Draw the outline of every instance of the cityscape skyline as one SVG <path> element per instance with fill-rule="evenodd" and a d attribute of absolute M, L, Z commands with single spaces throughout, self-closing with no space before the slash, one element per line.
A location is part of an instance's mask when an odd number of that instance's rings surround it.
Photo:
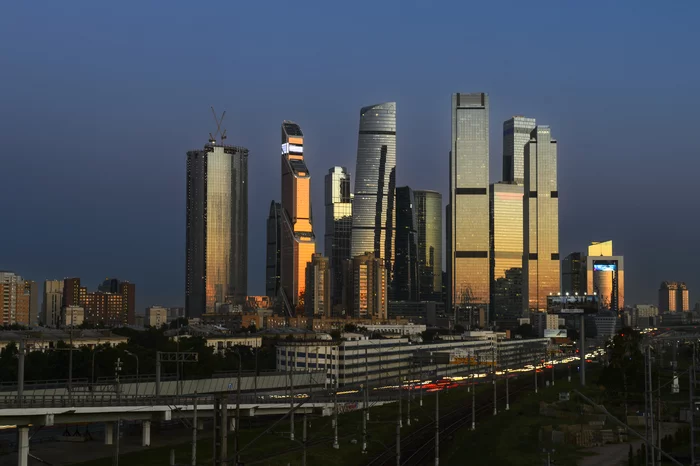
<path fill-rule="evenodd" d="M 368 102 L 391 100 L 399 102 L 397 186 L 440 191 L 447 205 L 446 154 L 449 144 L 449 123 L 444 106 L 449 94 L 457 90 L 485 90 L 491 95 L 491 129 L 515 114 L 527 114 L 551 125 L 561 143 L 560 176 L 560 258 L 597 239 L 613 238 L 631 273 L 626 281 L 626 302 L 655 302 L 658 283 L 675 276 L 697 289 L 700 278 L 689 260 L 698 252 L 686 229 L 667 229 L 648 221 L 648 210 L 694 211 L 692 201 L 682 192 L 689 184 L 698 143 L 691 139 L 689 109 L 697 107 L 697 98 L 687 77 L 694 76 L 694 64 L 663 61 L 651 71 L 640 56 L 626 54 L 624 65 L 616 65 L 621 45 L 615 43 L 594 57 L 579 53 L 581 44 L 551 44 L 558 61 L 534 73 L 520 57 L 513 57 L 507 68 L 522 70 L 517 82 L 502 72 L 503 67 L 494 61 L 501 46 L 468 47 L 486 66 L 468 70 L 461 64 L 424 85 L 418 81 L 446 69 L 441 44 L 448 53 L 449 28 L 426 26 L 437 35 L 424 44 L 440 52 L 427 57 L 426 67 L 416 70 L 403 45 L 382 77 L 348 79 L 342 72 L 378 62 L 380 53 L 371 51 L 359 58 L 323 59 L 314 67 L 314 90 L 302 85 L 300 94 L 288 95 L 280 89 L 267 94 L 249 78 L 243 78 L 233 87 L 212 76 L 207 87 L 188 70 L 163 90 L 153 86 L 166 70 L 177 76 L 182 64 L 196 60 L 191 47 L 184 47 L 183 57 L 160 56 L 144 67 L 143 54 L 124 54 L 115 48 L 82 68 L 77 80 L 66 80 L 68 69 L 60 64 L 48 70 L 26 62 L 27 53 L 40 54 L 76 46 L 66 63 L 72 63 L 106 41 L 98 29 L 106 23 L 96 14 L 90 28 L 96 34 L 91 44 L 80 44 L 77 32 L 67 32 L 47 48 L 49 31 L 56 31 L 46 17 L 30 15 L 42 32 L 32 41 L 6 55 L 8 89 L 2 129 L 5 159 L 2 194 L 22 201 L 8 207 L 8 217 L 24 220 L 0 233 L 4 248 L 0 266 L 39 283 L 46 279 L 80 276 L 89 284 L 97 284 L 106 274 L 129 278 L 139 285 L 138 312 L 150 304 L 183 305 L 183 148 L 201 147 L 212 126 L 206 113 L 209 104 L 229 108 L 229 139 L 250 149 L 249 294 L 264 294 L 263 269 L 265 250 L 264 230 L 270 200 L 264 174 L 278 172 L 276 127 L 284 117 L 298 121 L 309 136 L 312 205 L 323 206 L 322 176 L 331 165 L 347 166 L 355 178 L 357 108 Z M 670 33 L 651 44 L 633 30 L 629 40 L 640 39 L 646 54 L 689 42 L 682 26 L 689 15 L 668 14 L 654 23 Z M 236 48 L 225 62 L 214 54 L 195 57 L 222 66 L 223 75 L 235 66 L 252 66 L 263 75 L 269 67 Z M 600 30 L 592 45 L 610 40 L 624 11 L 617 5 L 595 20 Z M 59 212 L 48 204 L 72 206 L 92 215 L 86 225 L 61 224 Z M 500 181 L 500 134 L 491 130 L 490 182 Z M 576 9 L 581 22 L 557 31 L 570 39 L 585 31 L 584 21 L 594 17 Z M 638 135 L 670 130 L 676 136 L 670 147 Z M 639 188 L 640 176 L 667 187 L 661 198 Z M 149 52 L 161 41 L 176 40 L 180 28 L 165 25 L 158 43 L 145 42 Z M 431 20 L 444 13 L 408 8 L 406 22 L 415 24 L 425 12 Z M 306 36 L 299 38 L 304 54 L 318 55 L 327 45 L 315 45 Z M 15 6 L 19 21 L 3 30 L 10 35 L 29 17 L 30 8 Z M 327 100 L 332 87 L 347 87 L 346 95 L 329 110 Z M 135 89 L 110 76 L 116 68 L 138 70 L 128 79 Z M 145 32 L 154 14 L 147 9 L 142 18 L 134 18 L 132 26 Z M 37 110 L 41 136 L 31 133 L 30 115 L 22 107 Z M 640 96 L 657 111 L 653 123 L 642 116 Z M 307 69 L 286 78 L 293 87 L 313 76 Z M 662 254 L 647 248 L 653 237 L 670 248 Z M 274 63 L 278 53 L 263 43 L 260 53 Z M 532 32 L 529 40 L 546 39 L 552 32 Z M 525 30 L 518 26 L 504 36 L 504 41 Z M 472 33 L 494 35 L 482 24 Z M 331 32 L 319 24 L 308 32 Z M 323 225 L 316 221 L 317 239 L 323 234 Z M 277 23 L 274 17 L 264 31 L 271 32 Z M 650 19 L 652 11 L 641 7 L 643 17 Z M 338 47 L 337 37 L 331 33 L 328 42 Z M 136 44 L 125 44 L 125 51 L 137 51 Z M 623 176 L 633 164 L 636 176 Z M 393 26 L 380 37 L 400 32 Z M 658 163 L 657 154 L 675 163 Z M 680 165 L 690 168 L 681 172 L 670 167 Z M 101 115 L 109 115 L 109 122 L 100 123 Z M 603 98 L 608 112 L 599 111 Z M 87 147 L 101 147 L 98 155 Z M 382 6 L 377 15 L 389 14 Z M 593 145 L 590 134 L 599 135 Z"/>

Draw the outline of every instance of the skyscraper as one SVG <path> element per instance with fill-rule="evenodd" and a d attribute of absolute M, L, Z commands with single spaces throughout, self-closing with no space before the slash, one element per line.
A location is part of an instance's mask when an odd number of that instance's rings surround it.
<path fill-rule="evenodd" d="M 307 317 L 330 317 L 330 281 L 331 275 L 329 259 L 316 252 L 307 264 L 306 273 L 305 307 Z"/>
<path fill-rule="evenodd" d="M 122 297 L 122 321 L 130 325 L 135 325 L 135 284 L 125 281 L 119 282 L 118 292 Z"/>
<path fill-rule="evenodd" d="M 688 288 L 684 282 L 665 281 L 661 283 L 659 291 L 659 313 L 686 312 L 690 311 L 689 296 Z"/>
<path fill-rule="evenodd" d="M 600 306 L 603 309 L 618 312 L 624 308 L 624 258 L 613 254 L 613 244 L 611 240 L 603 242 L 594 242 L 589 245 L 586 260 L 586 280 L 587 294 L 598 294 Z"/>
<path fill-rule="evenodd" d="M 523 254 L 523 186 L 507 183 L 496 183 L 490 185 L 490 247 L 491 313 L 490 320 L 498 318 L 514 318 L 522 316 L 522 300 L 517 304 L 511 299 L 515 280 L 522 285 L 522 275 L 513 270 L 522 268 Z M 498 289 L 495 288 L 496 282 L 500 283 Z M 522 291 L 517 294 L 521 295 Z"/>
<path fill-rule="evenodd" d="M 345 167 L 331 167 L 325 178 L 325 255 L 329 258 L 331 278 L 330 286 L 332 314 L 341 315 L 335 308 L 342 305 L 343 273 L 343 262 L 351 258 L 352 208 L 352 199 L 350 177 Z"/>
<path fill-rule="evenodd" d="M 523 234 L 524 249 L 523 254 L 523 302 L 525 310 L 534 311 L 547 311 L 547 295 L 560 293 L 560 271 L 558 225 L 557 149 L 557 142 L 552 137 L 549 126 L 538 126 L 531 132 L 531 138 L 525 149 L 524 189 Z"/>
<path fill-rule="evenodd" d="M 529 143 L 532 131 L 536 128 L 536 120 L 533 118 L 529 118 L 521 116 L 515 116 L 503 123 L 503 182 L 520 185 L 524 185 L 524 176 L 525 170 L 524 166 L 525 146 Z"/>
<path fill-rule="evenodd" d="M 353 208 L 351 257 L 373 252 L 377 259 L 384 260 L 390 276 L 393 269 L 394 253 L 395 211 L 396 155 L 396 102 L 388 102 L 362 108 L 360 117 Z"/>
<path fill-rule="evenodd" d="M 303 300 L 306 266 L 315 252 L 315 236 L 313 230 L 310 190 L 310 173 L 304 161 L 304 136 L 298 124 L 285 120 L 282 125 L 282 154 L 281 158 L 282 184 L 282 216 L 280 278 L 283 304 L 288 315 L 293 315 L 298 308 L 303 311 Z"/>
<path fill-rule="evenodd" d="M 248 148 L 224 145 L 212 140 L 201 150 L 188 151 L 187 156 L 187 203 L 186 238 L 186 316 L 198 317 L 206 313 L 215 313 L 220 305 L 229 303 L 244 304 L 247 293 L 248 200 Z"/>
<path fill-rule="evenodd" d="M 34 326 L 38 325 L 39 321 L 39 299 L 38 286 L 36 282 L 34 281 L 25 280 L 24 285 L 24 294 L 29 296 L 29 304 L 28 323 L 30 326 Z"/>
<path fill-rule="evenodd" d="M 408 186 L 396 188 L 396 220 L 395 243 L 395 268 L 393 276 L 391 299 L 399 301 L 419 301 L 419 291 L 417 251 L 417 222 L 416 218 L 414 194 L 412 189 Z"/>
<path fill-rule="evenodd" d="M 566 256 L 562 262 L 562 292 L 573 294 L 586 294 L 586 279 L 585 275 L 586 265 L 586 260 L 585 255 L 579 252 L 575 252 Z"/>
<path fill-rule="evenodd" d="M 418 249 L 418 260 L 420 295 L 419 300 L 442 301 L 442 197 L 440 193 L 434 191 L 416 190 L 414 192 Z"/>
<path fill-rule="evenodd" d="M 280 283 L 281 237 L 282 216 L 280 203 L 272 201 L 270 206 L 270 210 L 267 222 L 266 278 L 266 296 L 276 299 L 279 297 Z"/>
<path fill-rule="evenodd" d="M 386 319 L 388 307 L 388 273 L 386 269 L 384 260 L 376 258 L 373 253 L 356 256 L 346 262 L 345 297 L 346 306 L 350 315 L 356 318 Z"/>
<path fill-rule="evenodd" d="M 458 321 L 464 321 L 464 314 L 471 309 L 488 309 L 490 297 L 489 258 L 489 113 L 488 96 L 484 93 L 460 94 L 452 94 L 451 127 L 450 173 L 449 183 L 450 197 L 448 216 L 448 234 L 447 275 L 450 280 L 448 294 L 448 310 L 454 312 Z"/>

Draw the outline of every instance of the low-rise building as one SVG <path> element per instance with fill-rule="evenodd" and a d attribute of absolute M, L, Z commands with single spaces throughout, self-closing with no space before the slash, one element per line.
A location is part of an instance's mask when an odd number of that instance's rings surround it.
<path fill-rule="evenodd" d="M 61 325 L 64 327 L 77 327 L 83 324 L 85 320 L 85 309 L 81 306 L 72 305 L 70 306 L 66 306 L 62 309 L 61 316 Z"/>
<path fill-rule="evenodd" d="M 0 351 L 12 343 L 18 345 L 20 340 L 24 340 L 27 350 L 32 351 L 42 351 L 51 350 L 58 347 L 59 341 L 68 344 L 72 339 L 74 347 L 79 348 L 85 347 L 92 348 L 103 345 L 116 346 L 120 344 L 129 342 L 127 337 L 113 334 L 105 330 L 87 330 L 79 329 L 67 330 L 47 329 L 45 328 L 38 331 L 0 331 Z"/>
<path fill-rule="evenodd" d="M 214 335 L 204 337 L 207 347 L 213 348 L 215 352 L 222 353 L 226 351 L 226 349 L 233 348 L 237 346 L 244 346 L 252 348 L 258 348 L 262 346 L 262 336 L 256 335 Z M 172 337 L 175 342 L 182 338 L 190 338 L 190 335 L 177 335 Z"/>

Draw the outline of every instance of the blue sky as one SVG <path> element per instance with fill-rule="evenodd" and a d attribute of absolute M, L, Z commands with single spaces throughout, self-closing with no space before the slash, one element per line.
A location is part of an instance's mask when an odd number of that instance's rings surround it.
<path fill-rule="evenodd" d="M 284 118 L 298 122 L 306 133 L 306 160 L 313 176 L 312 195 L 320 251 L 323 231 L 323 176 L 332 165 L 345 165 L 354 174 L 359 108 L 395 99 L 398 110 L 397 183 L 419 189 L 437 189 L 447 196 L 451 92 L 489 92 L 491 105 L 491 180 L 501 179 L 501 122 L 517 113 L 538 118 L 539 124 L 549 124 L 559 142 L 560 254 L 584 249 L 589 241 L 611 239 L 625 257 L 627 302 L 655 302 L 660 280 L 683 280 L 689 284 L 692 303 L 700 299 L 700 269 L 695 265 L 700 253 L 696 175 L 700 168 L 700 139 L 695 135 L 700 105 L 697 19 L 700 13 L 699 2 L 493 2 L 431 1 L 277 2 L 77 2 L 5 2 L 0 5 L 0 196 L 4 204 L 0 232 L 0 269 L 10 269 L 34 280 L 80 275 L 91 290 L 104 276 L 115 276 L 136 282 L 139 310 L 150 304 L 182 305 L 184 301 L 185 151 L 201 147 L 215 127 L 209 106 L 227 111 L 228 142 L 249 147 L 249 294 L 264 293 L 265 221 L 271 199 L 279 199 L 279 125 Z"/>

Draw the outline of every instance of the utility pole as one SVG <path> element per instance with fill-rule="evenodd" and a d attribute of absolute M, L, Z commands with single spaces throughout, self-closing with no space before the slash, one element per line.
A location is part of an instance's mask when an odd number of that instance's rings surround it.
<path fill-rule="evenodd" d="M 506 399 L 506 401 L 505 410 L 508 411 L 509 409 L 509 375 L 507 371 L 505 373 Z"/>
<path fill-rule="evenodd" d="M 435 411 L 435 454 L 434 465 L 439 466 L 439 389 L 437 392 L 436 390 Z"/>
<path fill-rule="evenodd" d="M 475 396 L 476 388 L 474 378 L 474 374 L 471 374 L 472 388 L 472 405 L 471 426 L 471 430 L 474 431 L 475 429 Z M 477 359 L 476 363 L 478 368 L 479 361 L 477 355 Z"/>
<path fill-rule="evenodd" d="M 369 418 L 369 412 L 368 408 L 369 402 L 369 393 L 368 370 L 368 351 L 366 347 L 365 349 L 365 404 L 365 417 L 368 422 Z"/>
<path fill-rule="evenodd" d="M 649 407 L 650 425 L 651 429 L 649 439 L 652 446 L 654 442 L 654 423 L 653 400 L 653 388 L 652 369 L 651 346 L 648 346 L 647 349 L 648 358 L 648 362 L 649 368 L 648 367 L 649 399 Z M 655 457 L 653 449 L 649 448 L 648 451 L 651 457 L 651 465 L 654 466 L 655 464 Z"/>
<path fill-rule="evenodd" d="M 115 446 L 113 459 L 112 466 L 119 466 L 120 444 L 121 431 L 120 433 L 121 421 L 119 417 L 115 423 L 116 425 L 114 430 L 115 432 L 116 438 L 114 441 Z"/>
<path fill-rule="evenodd" d="M 193 404 L 193 414 L 192 437 L 191 460 L 191 466 L 196 466 L 197 452 L 197 429 L 198 425 L 197 410 L 197 395 L 195 391 L 195 396 Z"/>
<path fill-rule="evenodd" d="M 420 397 L 419 404 L 422 408 L 423 404 L 423 374 L 422 370 L 423 368 L 423 359 L 421 356 L 420 361 L 420 382 L 419 380 L 420 386 Z"/>
<path fill-rule="evenodd" d="M 289 372 L 290 376 L 290 440 L 294 441 L 295 436 L 294 429 L 294 401 L 295 403 L 294 394 L 294 388 L 292 367 Z M 296 349 L 295 347 L 294 352 L 296 356 Z M 293 364 L 296 364 L 296 361 L 293 361 Z"/>
<path fill-rule="evenodd" d="M 585 334 L 585 314 L 581 314 L 580 319 L 580 377 L 581 385 L 585 386 L 586 382 L 585 373 L 586 355 Z"/>
<path fill-rule="evenodd" d="M 403 387 L 401 361 L 399 358 L 399 365 L 398 388 L 398 417 L 399 427 L 401 428 L 403 427 L 402 414 L 402 389 Z"/>
<path fill-rule="evenodd" d="M 71 308 L 71 326 L 69 330 L 70 341 L 69 354 L 69 370 L 68 389 L 69 399 L 73 400 L 72 399 L 72 384 L 73 362 L 73 311 Z"/>
<path fill-rule="evenodd" d="M 337 369 L 334 379 L 334 409 L 333 420 L 334 434 L 333 449 L 339 449 L 338 436 L 338 407 L 337 402 L 338 382 L 338 372 Z M 338 357 L 339 355 L 339 346 L 338 349 L 338 353 L 336 359 L 336 368 L 338 367 L 339 363 Z"/>
<path fill-rule="evenodd" d="M 238 371 L 237 378 L 237 398 L 236 402 L 235 423 L 234 449 L 235 455 L 236 466 L 240 463 L 240 453 L 241 447 L 239 434 L 241 425 L 240 413 L 241 391 L 241 373 L 242 361 L 239 348 L 237 352 L 239 361 Z M 257 379 L 257 369 L 256 371 L 255 380 Z M 304 425 L 304 430 L 306 429 L 306 425 Z"/>
<path fill-rule="evenodd" d="M 25 357 L 25 341 L 23 337 L 19 340 L 18 366 L 18 404 L 21 408 L 23 404 L 24 387 L 24 383 Z"/>
<path fill-rule="evenodd" d="M 303 420 L 302 439 L 303 449 L 302 466 L 306 466 L 307 464 L 307 415 L 306 410 L 303 415 Z"/>
<path fill-rule="evenodd" d="M 535 382 L 535 392 L 537 395 L 538 391 L 538 384 L 537 369 L 537 365 L 538 363 L 537 358 L 538 360 L 537 356 L 536 356 L 534 368 Z"/>
<path fill-rule="evenodd" d="M 691 465 L 696 465 L 695 454 L 695 428 L 694 389 L 696 373 L 695 375 L 696 362 L 695 345 L 693 342 L 692 360 L 689 375 L 689 393 L 690 403 L 689 407 L 690 413 L 690 443 Z M 675 350 L 674 355 L 675 357 Z"/>
<path fill-rule="evenodd" d="M 400 432 L 401 426 L 401 421 L 400 414 L 397 415 L 396 428 L 396 466 L 401 466 L 401 461 L 400 463 L 401 455 L 401 436 Z"/>
<path fill-rule="evenodd" d="M 494 400 L 493 403 L 493 416 L 497 415 L 497 382 L 496 377 L 497 363 L 497 359 L 496 342 L 494 339 L 493 346 L 492 354 L 493 362 L 493 371 L 492 369 L 493 377 Z"/>

